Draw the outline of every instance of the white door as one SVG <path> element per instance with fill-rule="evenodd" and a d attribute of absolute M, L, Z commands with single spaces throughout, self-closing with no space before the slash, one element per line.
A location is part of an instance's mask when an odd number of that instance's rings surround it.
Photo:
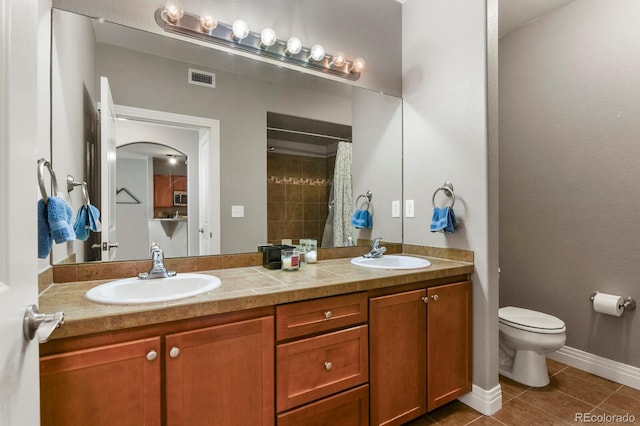
<path fill-rule="evenodd" d="M 38 303 L 37 277 L 37 236 L 36 215 L 37 187 L 36 172 L 38 143 L 39 137 L 46 145 L 46 133 L 42 132 L 42 123 L 48 128 L 48 114 L 38 114 L 40 104 L 48 101 L 48 79 L 43 82 L 37 67 L 48 69 L 48 53 L 43 54 L 38 38 L 38 29 L 47 11 L 43 7 L 46 2 L 37 0 L 0 0 L 0 426 L 39 425 L 39 393 L 38 340 L 27 341 L 23 336 L 22 324 L 26 306 Z"/>
<path fill-rule="evenodd" d="M 210 188 L 209 159 L 210 152 L 209 147 L 209 131 L 201 131 L 202 136 L 199 143 L 199 151 L 198 155 L 199 161 L 199 213 L 199 255 L 208 255 L 213 254 L 211 251 L 211 241 L 213 237 L 213 233 L 210 225 L 211 205 L 211 201 L 209 195 Z"/>
<path fill-rule="evenodd" d="M 102 261 L 115 261 L 117 248 L 116 219 L 116 133 L 115 129 L 116 117 L 115 108 L 107 77 L 100 77 L 101 100 L 99 105 L 100 115 L 100 139 L 101 161 L 101 183 L 102 187 L 101 198 L 101 218 L 102 226 L 101 239 Z"/>

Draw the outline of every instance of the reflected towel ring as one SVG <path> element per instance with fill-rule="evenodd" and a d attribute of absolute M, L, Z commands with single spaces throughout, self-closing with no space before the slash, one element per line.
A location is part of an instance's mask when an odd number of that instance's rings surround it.
<path fill-rule="evenodd" d="M 358 208 L 358 204 L 360 199 L 362 198 L 366 198 L 367 200 L 367 211 L 369 207 L 372 197 L 372 193 L 369 189 L 365 194 L 362 194 L 357 197 L 356 202 L 356 208 Z"/>
<path fill-rule="evenodd" d="M 433 195 L 432 199 L 432 203 L 434 208 L 436 207 L 435 200 L 436 196 L 439 191 L 443 191 L 447 197 L 452 199 L 451 204 L 451 208 L 454 206 L 456 198 L 454 193 L 453 186 L 451 182 L 447 181 L 442 186 L 437 188 Z"/>
<path fill-rule="evenodd" d="M 45 165 L 50 173 L 53 189 L 53 195 L 57 195 L 58 191 L 57 181 L 55 173 L 49 160 L 42 157 L 38 162 L 37 174 L 38 178 L 38 182 L 43 201 L 46 205 L 48 202 L 48 197 L 46 189 L 44 182 L 44 171 Z"/>
<path fill-rule="evenodd" d="M 71 192 L 76 186 L 81 186 L 83 195 L 83 203 L 86 207 L 90 204 L 90 200 L 86 181 L 81 182 L 75 181 L 75 179 L 72 175 L 68 174 L 67 177 L 67 192 Z"/>

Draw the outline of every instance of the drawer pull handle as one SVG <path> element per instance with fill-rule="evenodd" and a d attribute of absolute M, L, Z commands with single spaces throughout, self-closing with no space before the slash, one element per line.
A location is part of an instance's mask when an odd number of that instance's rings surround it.
<path fill-rule="evenodd" d="M 157 352 L 154 350 L 152 350 L 147 353 L 146 358 L 149 361 L 154 361 L 157 357 Z"/>
<path fill-rule="evenodd" d="M 330 371 L 331 370 L 333 366 L 331 362 L 325 362 L 324 364 L 326 371 Z"/>
<path fill-rule="evenodd" d="M 332 318 L 332 312 L 330 311 L 325 311 L 324 314 L 325 319 L 327 319 L 327 320 Z"/>
<path fill-rule="evenodd" d="M 426 304 L 428 304 L 428 300 L 429 300 L 427 296 L 423 297 L 420 299 Z"/>
<path fill-rule="evenodd" d="M 438 295 L 436 294 L 437 295 L 433 295 L 432 298 L 435 302 L 436 301 L 438 300 Z"/>
<path fill-rule="evenodd" d="M 176 358 L 179 356 L 181 351 L 180 350 L 178 347 L 172 347 L 170 350 L 169 354 L 171 358 Z"/>

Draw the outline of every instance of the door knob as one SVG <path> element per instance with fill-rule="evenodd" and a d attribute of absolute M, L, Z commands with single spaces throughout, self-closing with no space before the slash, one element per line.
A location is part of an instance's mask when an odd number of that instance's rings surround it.
<path fill-rule="evenodd" d="M 41 332 L 38 337 L 39 342 L 43 343 L 47 341 L 54 330 L 62 324 L 64 323 L 64 312 L 60 311 L 53 314 L 45 314 L 39 313 L 37 305 L 31 305 L 27 307 L 24 317 L 23 324 L 23 333 L 26 341 L 31 341 L 36 335 L 38 330 L 42 327 Z"/>
<path fill-rule="evenodd" d="M 112 248 L 117 248 L 119 247 L 119 243 L 114 243 L 104 242 L 101 244 L 95 244 L 91 245 L 91 248 L 96 249 L 100 249 L 103 251 L 108 251 Z"/>

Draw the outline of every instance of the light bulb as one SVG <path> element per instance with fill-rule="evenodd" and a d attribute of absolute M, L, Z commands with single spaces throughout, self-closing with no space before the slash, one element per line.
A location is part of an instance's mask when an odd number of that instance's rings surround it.
<path fill-rule="evenodd" d="M 167 17 L 169 21 L 174 22 L 181 18 L 184 14 L 184 10 L 180 2 L 176 0 L 168 0 L 165 4 L 165 10 Z"/>
<path fill-rule="evenodd" d="M 212 15 L 208 14 L 205 14 L 201 16 L 200 21 L 202 28 L 206 31 L 210 31 L 217 27 L 217 20 L 214 19 Z"/>
<path fill-rule="evenodd" d="M 274 30 L 270 28 L 265 28 L 261 33 L 260 38 L 261 36 L 261 44 L 267 47 L 274 45 L 277 39 L 276 34 Z"/>
<path fill-rule="evenodd" d="M 365 68 L 366 64 L 365 60 L 361 58 L 357 58 L 353 60 L 352 68 L 351 68 L 350 72 L 355 73 L 360 73 Z"/>
<path fill-rule="evenodd" d="M 346 60 L 345 55 L 343 52 L 335 52 L 333 56 L 330 65 L 336 67 L 342 67 L 345 63 Z"/>
<path fill-rule="evenodd" d="M 323 46 L 318 44 L 311 47 L 309 58 L 314 61 L 318 62 L 323 60 L 325 56 L 325 50 Z"/>
<path fill-rule="evenodd" d="M 235 21 L 234 21 L 232 25 L 232 28 L 233 36 L 239 40 L 241 40 L 247 37 L 249 33 L 249 31 L 248 24 L 244 21 L 239 19 Z"/>
<path fill-rule="evenodd" d="M 169 164 L 173 165 L 177 164 L 177 159 L 174 157 L 170 157 L 169 160 Z"/>
<path fill-rule="evenodd" d="M 302 44 L 301 40 L 295 37 L 291 37 L 287 42 L 287 47 L 286 52 L 293 55 L 299 54 L 302 48 Z"/>

